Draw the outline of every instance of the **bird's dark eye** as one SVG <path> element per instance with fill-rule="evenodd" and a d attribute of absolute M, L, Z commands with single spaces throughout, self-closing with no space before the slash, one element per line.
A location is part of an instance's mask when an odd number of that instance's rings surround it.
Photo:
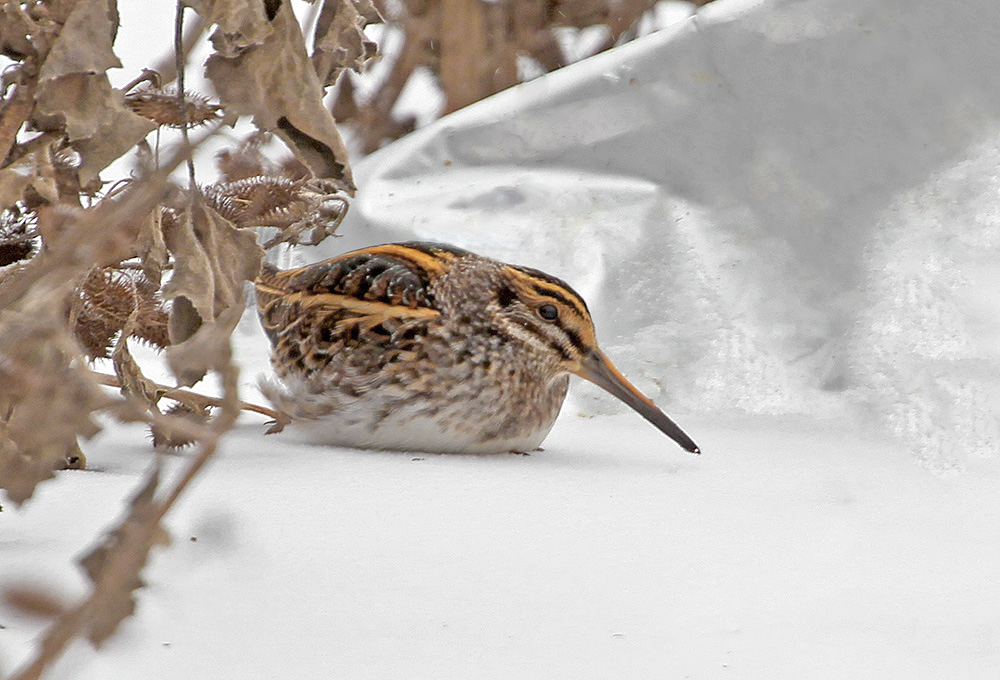
<path fill-rule="evenodd" d="M 545 320 L 552 321 L 558 317 L 558 310 L 556 306 L 551 304 L 543 304 L 537 310 L 540 316 Z"/>

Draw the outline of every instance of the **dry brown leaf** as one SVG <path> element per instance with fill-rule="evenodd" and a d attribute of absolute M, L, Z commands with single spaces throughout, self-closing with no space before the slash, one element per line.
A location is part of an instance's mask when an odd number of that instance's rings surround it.
<path fill-rule="evenodd" d="M 19 60 L 35 53 L 30 37 L 38 34 L 37 25 L 34 20 L 29 17 L 20 3 L 5 2 L 0 5 L 0 53 L 11 60 Z"/>
<path fill-rule="evenodd" d="M 104 0 L 78 0 L 41 67 L 34 117 L 35 124 L 42 130 L 66 130 L 69 140 L 81 156 L 79 172 L 81 184 L 87 184 L 109 163 L 130 149 L 155 126 L 124 107 L 121 94 L 112 89 L 105 72 L 109 68 L 121 66 L 112 49 L 112 41 L 117 25 L 113 5 Z"/>
<path fill-rule="evenodd" d="M 165 235 L 166 245 L 175 258 L 174 276 L 162 289 L 163 296 L 170 301 L 183 296 L 188 299 L 203 321 L 210 321 L 232 306 L 243 303 L 243 281 L 252 281 L 258 273 L 263 253 L 252 232 L 241 231 L 199 199 L 194 205 L 184 211 Z"/>
<path fill-rule="evenodd" d="M 283 2 L 270 22 L 274 30 L 261 44 L 248 47 L 235 58 L 216 53 L 206 62 L 206 74 L 212 81 L 227 111 L 243 115 L 252 115 L 258 127 L 278 134 L 315 176 L 337 181 L 344 190 L 353 193 L 354 187 L 347 161 L 347 152 L 331 114 L 323 104 L 323 88 L 307 55 L 303 35 L 289 3 Z"/>
<path fill-rule="evenodd" d="M 363 31 L 368 24 L 381 22 L 381 18 L 371 0 L 324 0 L 314 31 L 314 48 L 312 62 L 317 75 L 324 86 L 331 86 L 335 84 L 341 72 L 345 69 L 360 71 L 376 57 L 377 47 L 375 43 L 367 39 Z"/>
<path fill-rule="evenodd" d="M 95 434 L 94 410 L 124 421 L 130 418 L 174 426 L 204 445 L 177 482 L 158 499 L 156 474 L 152 474 L 119 527 L 82 561 L 95 586 L 92 593 L 70 610 L 27 591 L 12 597 L 25 609 L 58 616 L 22 675 L 36 679 L 81 630 L 96 644 L 104 642 L 133 611 L 140 573 L 152 545 L 164 536 L 159 520 L 214 452 L 220 437 L 244 407 L 281 418 L 269 410 L 242 403 L 237 398 L 238 371 L 231 360 L 230 336 L 245 303 L 245 283 L 257 275 L 262 254 L 253 231 L 240 229 L 199 200 L 178 212 L 163 211 L 166 178 L 183 159 L 181 152 L 164 161 L 150 153 L 140 178 L 114 185 L 100 201 L 86 201 L 100 190 L 99 171 L 123 152 L 140 144 L 153 125 L 131 111 L 104 72 L 118 63 L 111 48 L 117 24 L 116 0 L 56 0 L 39 2 L 0 2 L 0 54 L 21 62 L 0 77 L 0 162 L 12 164 L 0 169 L 0 209 L 15 206 L 0 216 L 0 263 L 11 263 L 0 269 L 0 487 L 17 503 L 30 497 L 39 481 L 58 468 L 82 468 L 86 462 L 77 440 Z M 343 145 L 322 105 L 322 94 L 293 16 L 285 0 L 190 0 L 218 26 L 214 39 L 220 58 L 236 62 L 245 83 L 228 83 L 228 88 L 263 88 L 244 99 L 263 104 L 270 129 L 278 129 L 316 172 L 350 186 Z M 296 185 L 287 202 L 254 204 L 253 211 L 283 223 L 283 235 L 292 240 L 320 239 L 330 228 L 319 216 L 338 217 L 328 203 L 333 191 L 300 164 L 279 168 L 278 174 Z M 218 371 L 224 396 L 215 400 L 149 382 L 129 351 L 130 338 L 139 337 L 158 346 L 167 345 L 165 311 L 156 295 L 164 269 L 174 266 L 167 291 L 172 297 L 171 333 L 183 342 L 170 350 L 168 360 L 182 382 L 193 383 L 208 370 Z M 176 100 L 149 94 L 132 97 L 131 106 L 163 124 L 212 118 L 215 109 L 189 100 L 177 119 Z M 111 352 L 115 373 L 100 384 L 117 386 L 131 398 L 126 400 L 103 391 L 87 369 L 82 349 L 69 332 L 83 328 L 92 354 Z M 219 410 L 206 426 L 159 413 L 156 401 L 169 392 L 177 399 L 211 404 Z M 341 53 L 329 40 L 335 28 L 357 28 L 358 19 L 340 26 L 339 16 L 323 28 L 322 49 L 339 58 L 357 51 L 357 45 Z M 254 54 L 276 35 L 269 49 Z"/>
<path fill-rule="evenodd" d="M 273 31 L 265 11 L 265 3 L 256 1 L 240 0 L 185 0 L 184 4 L 193 9 L 209 24 L 214 24 L 218 27 L 211 37 L 214 50 L 221 56 L 231 58 L 236 57 L 249 47 L 262 44 Z"/>
<path fill-rule="evenodd" d="M 153 209 L 142 222 L 140 226 L 136 244 L 137 254 L 142 264 L 143 275 L 158 289 L 161 282 L 162 272 L 167 263 L 169 258 L 163 234 L 163 211 L 159 209 Z"/>
<path fill-rule="evenodd" d="M 182 342 L 172 344 L 167 350 L 167 361 L 179 385 L 190 386 L 200 381 L 209 370 L 220 370 L 229 364 L 231 357 L 230 337 L 242 315 L 244 305 L 242 297 L 239 304 L 228 308 L 213 320 L 203 322 L 193 334 Z"/>
<path fill-rule="evenodd" d="M 170 322 L 171 347 L 168 351 L 168 360 L 181 385 L 191 385 L 201 379 L 206 371 L 226 363 L 218 358 L 216 346 L 223 339 L 220 334 L 224 333 L 227 340 L 239 317 L 232 314 L 241 311 L 245 303 L 244 282 L 253 280 L 259 271 L 263 253 L 253 232 L 239 230 L 199 198 L 179 215 L 165 235 L 167 246 L 175 258 L 174 275 L 163 288 L 163 296 L 173 301 Z"/>
<path fill-rule="evenodd" d="M 95 605 L 86 623 L 88 639 L 98 647 L 113 634 L 124 619 L 132 615 L 135 608 L 134 591 L 143 586 L 140 573 L 153 546 L 168 543 L 165 531 L 159 523 L 160 515 L 155 499 L 160 469 L 154 468 L 144 485 L 130 503 L 130 512 L 117 528 L 107 534 L 100 544 L 78 561 L 95 586 Z"/>
<path fill-rule="evenodd" d="M 164 231 L 165 244 L 174 257 L 175 271 L 170 280 L 163 286 L 162 291 L 165 298 L 172 301 L 170 328 L 171 343 L 183 342 L 191 333 L 178 333 L 177 328 L 190 328 L 194 332 L 202 319 L 212 319 L 215 314 L 215 284 L 211 256 L 195 231 L 190 208 L 178 214 L 169 214 L 169 225 Z M 188 305 L 198 318 L 187 321 L 190 316 Z M 180 327 L 174 317 L 184 318 L 186 322 Z"/>
<path fill-rule="evenodd" d="M 60 469 L 76 449 L 76 437 L 92 437 L 100 429 L 91 416 L 93 412 L 107 405 L 108 400 L 86 370 L 73 361 L 73 345 L 60 326 L 62 322 L 53 314 L 39 314 L 38 309 L 53 308 L 52 302 L 39 297 L 28 297 L 24 306 L 35 311 L 24 313 L 8 310 L 0 314 L 0 488 L 4 488 L 12 501 L 19 504 L 30 497 L 38 483 L 52 476 L 53 470 Z"/>
<path fill-rule="evenodd" d="M 122 67 L 112 50 L 113 37 L 117 27 L 116 18 L 109 9 L 108 0 L 76 0 L 72 10 L 61 30 L 58 39 L 49 52 L 41 68 L 40 79 L 45 81 L 76 73 L 104 73 L 107 69 Z"/>
<path fill-rule="evenodd" d="M 72 73 L 41 82 L 36 102 L 34 123 L 42 130 L 66 130 L 70 142 L 81 158 L 79 172 L 81 184 L 87 184 L 112 161 L 130 149 L 147 134 L 156 128 L 155 123 L 139 116 L 125 107 L 122 94 L 113 89 L 105 74 Z"/>

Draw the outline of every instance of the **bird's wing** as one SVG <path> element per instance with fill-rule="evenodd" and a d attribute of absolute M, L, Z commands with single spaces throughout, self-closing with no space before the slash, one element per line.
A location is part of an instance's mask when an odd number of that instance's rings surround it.
<path fill-rule="evenodd" d="M 375 329 L 392 332 L 399 325 L 432 318 L 439 315 L 431 288 L 434 281 L 446 272 L 455 258 L 465 251 L 427 243 L 407 243 L 379 246 L 356 251 L 301 268 L 282 271 L 266 264 L 255 283 L 258 309 L 264 326 L 272 340 L 307 321 L 309 326 L 325 325 L 327 337 L 347 332 L 356 337 L 358 330 L 365 332 Z"/>

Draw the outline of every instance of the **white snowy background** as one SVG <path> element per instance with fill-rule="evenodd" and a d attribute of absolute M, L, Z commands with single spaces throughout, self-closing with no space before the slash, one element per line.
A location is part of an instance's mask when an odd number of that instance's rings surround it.
<path fill-rule="evenodd" d="M 357 164 L 358 198 L 339 240 L 287 258 L 305 263 L 370 243 L 417 238 L 445 241 L 565 277 L 589 300 L 605 352 L 700 443 L 705 455 L 692 457 L 595 388 L 578 384 L 543 451 L 527 457 L 378 453 L 308 446 L 262 435 L 262 421 L 247 417 L 168 523 L 175 543 L 148 566 L 137 614 L 102 651 L 76 644 L 51 677 L 93 680 L 111 678 L 1000 678 L 1000 459 L 997 455 L 1000 366 L 1000 5 L 991 0 L 944 3 L 934 0 L 720 0 L 654 34 L 513 89 L 435 123 Z M 69 599 L 86 588 L 72 562 L 118 514 L 151 459 L 140 428 L 109 429 L 86 447 L 91 470 L 62 473 L 23 508 L 0 513 L 0 583 L 42 583 Z M 0 668 L 9 672 L 24 659 L 45 623 L 0 609 Z M 252 316 L 237 337 L 247 396 L 266 365 L 266 348 Z M 425 89 L 407 95 L 419 106 L 432 106 L 435 94 Z"/>

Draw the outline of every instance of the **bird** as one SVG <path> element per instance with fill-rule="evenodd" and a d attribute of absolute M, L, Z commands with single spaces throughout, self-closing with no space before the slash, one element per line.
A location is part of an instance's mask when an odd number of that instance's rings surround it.
<path fill-rule="evenodd" d="M 563 280 L 529 267 L 508 264 L 442 243 L 415 241 L 367 247 L 300 268 L 281 270 L 266 262 L 255 282 L 257 311 L 271 346 L 272 377 L 263 379 L 259 387 L 277 411 L 288 417 L 308 442 L 353 448 L 442 453 L 526 453 L 537 449 L 554 425 L 567 393 L 570 374 L 586 379 L 625 403 L 688 452 L 698 454 L 701 450 L 684 431 L 629 382 L 598 347 L 593 321 L 584 299 Z"/>

